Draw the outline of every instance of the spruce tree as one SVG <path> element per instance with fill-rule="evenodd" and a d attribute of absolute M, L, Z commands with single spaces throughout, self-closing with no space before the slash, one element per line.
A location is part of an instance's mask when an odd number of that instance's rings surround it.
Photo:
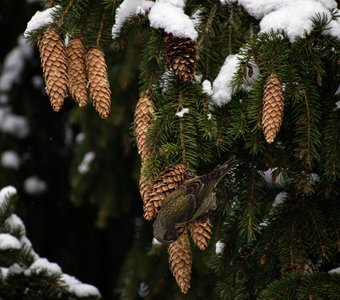
<path fill-rule="evenodd" d="M 85 110 L 77 107 L 74 111 L 75 120 L 84 131 L 98 128 L 103 144 L 96 144 L 96 135 L 75 149 L 89 154 L 88 162 L 95 156 L 87 151 L 94 145 L 101 160 L 95 169 L 71 176 L 73 202 L 79 203 L 84 199 L 98 204 L 98 221 L 103 227 L 108 217 L 128 210 L 130 204 L 119 201 L 120 195 L 130 192 L 125 187 L 109 186 L 109 177 L 97 175 L 107 168 L 111 158 L 115 138 L 110 130 L 122 122 L 121 114 L 135 115 L 134 122 L 123 126 L 131 126 L 136 138 L 135 152 L 140 154 L 139 178 L 135 177 L 135 185 L 139 185 L 144 211 L 146 220 L 154 219 L 167 195 L 194 175 L 206 173 L 235 154 L 240 162 L 225 178 L 216 191 L 217 209 L 204 218 L 190 223 L 176 242 L 165 247 L 152 240 L 152 223 L 146 221 L 137 227 L 134 243 L 125 260 L 118 285 L 122 299 L 175 299 L 339 299 L 340 276 L 335 270 L 339 266 L 340 174 L 339 62 L 340 58 L 339 12 L 336 1 L 301 0 L 297 1 L 226 1 L 164 0 L 153 1 L 49 0 L 43 23 L 37 26 L 38 15 L 33 18 L 26 31 L 26 37 L 39 45 L 47 92 L 54 110 L 61 110 L 66 97 L 65 80 L 71 85 L 70 75 L 66 73 L 67 65 L 66 44 L 78 39 L 83 43 L 86 64 L 87 94 L 95 109 Z M 134 82 L 136 74 L 140 80 L 132 98 L 125 98 L 123 88 Z M 104 173 L 116 178 L 129 174 L 117 174 L 112 170 Z M 73 88 L 68 87 L 70 95 L 80 104 Z M 74 157 L 75 167 L 80 164 Z"/>

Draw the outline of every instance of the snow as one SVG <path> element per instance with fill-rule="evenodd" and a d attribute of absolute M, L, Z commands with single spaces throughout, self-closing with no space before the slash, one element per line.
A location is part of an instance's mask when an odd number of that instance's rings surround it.
<path fill-rule="evenodd" d="M 38 258 L 38 259 L 34 261 L 30 267 L 25 272 L 26 275 L 30 275 L 32 273 L 38 274 L 42 272 L 46 272 L 50 275 L 57 275 L 62 274 L 62 271 L 59 265 L 58 264 L 49 262 L 46 258 Z"/>
<path fill-rule="evenodd" d="M 21 244 L 19 240 L 13 236 L 7 233 L 1 233 L 0 236 L 0 249 L 3 250 L 15 249 L 19 249 L 21 248 Z"/>
<path fill-rule="evenodd" d="M 78 297 L 100 297 L 100 294 L 97 288 L 93 286 L 88 284 L 84 284 L 74 277 L 67 274 L 63 274 L 61 277 L 61 281 L 63 281 L 65 285 L 65 288 L 71 293 Z"/>
<path fill-rule="evenodd" d="M 18 45 L 11 50 L 7 55 L 4 60 L 2 69 L 2 73 L 0 77 L 0 92 L 8 92 L 12 87 L 16 83 L 20 80 L 20 75 L 24 67 L 25 60 L 31 58 L 33 54 L 33 47 L 26 43 L 22 35 L 18 36 Z"/>
<path fill-rule="evenodd" d="M 328 271 L 328 273 L 330 273 L 333 274 L 331 273 L 336 274 L 340 274 L 340 267 L 336 267 L 338 268 L 335 268 L 331 270 Z"/>
<path fill-rule="evenodd" d="M 158 241 L 154 236 L 152 240 L 152 245 L 155 246 L 159 246 L 164 245 L 162 243 Z"/>
<path fill-rule="evenodd" d="M 19 169 L 20 163 L 20 159 L 18 154 L 17 153 L 17 152 L 10 150 L 6 150 L 8 151 L 4 151 L 1 155 L 1 165 L 6 168 L 11 169 L 15 169 L 15 170 Z"/>
<path fill-rule="evenodd" d="M 217 105 L 217 106 L 221 106 L 228 103 L 231 99 L 233 92 L 232 84 L 232 80 L 234 75 L 237 71 L 240 62 L 236 55 L 229 55 L 225 60 L 223 65 L 221 68 L 219 73 L 213 83 L 213 93 L 212 97 L 213 103 Z"/>
<path fill-rule="evenodd" d="M 133 17 L 137 15 L 143 15 L 148 11 L 149 11 L 154 3 L 155 2 L 144 0 L 124 0 L 117 9 L 116 12 L 115 19 L 115 23 L 113 27 L 112 28 L 112 38 L 114 39 L 118 36 L 123 25 L 126 20 Z"/>
<path fill-rule="evenodd" d="M 333 0 L 238 0 L 238 4 L 244 7 L 245 10 L 252 16 L 261 21 L 260 24 L 260 33 L 282 30 L 286 33 L 290 41 L 293 42 L 298 37 L 303 37 L 311 32 L 313 23 L 311 19 L 317 16 L 325 16 L 331 21 L 331 10 L 337 9 L 337 3 Z M 340 39 L 340 24 L 339 20 L 333 20 L 329 23 L 330 29 L 325 31 L 324 34 L 329 34 L 339 39 Z M 222 4 L 227 4 L 236 3 L 236 1 L 221 1 Z"/>
<path fill-rule="evenodd" d="M 7 268 L 0 267 L 0 273 L 1 273 L 0 277 L 3 279 L 5 279 L 7 277 L 9 269 Z"/>
<path fill-rule="evenodd" d="M 3 133 L 11 134 L 18 138 L 22 139 L 27 137 L 30 131 L 29 129 L 28 122 L 26 118 L 18 115 L 12 114 L 8 108 L 0 108 L 0 131 L 5 132 Z"/>
<path fill-rule="evenodd" d="M 81 132 L 77 134 L 75 138 L 75 140 L 78 145 L 82 143 L 85 139 L 86 138 L 86 134 L 83 132 Z"/>
<path fill-rule="evenodd" d="M 10 227 L 11 229 L 15 229 L 16 230 L 20 228 L 20 230 L 22 234 L 26 234 L 25 226 L 23 222 L 16 214 L 12 214 L 11 216 L 6 219 L 5 224 L 6 225 Z"/>
<path fill-rule="evenodd" d="M 272 207 L 274 208 L 279 205 L 283 203 L 287 197 L 289 195 L 285 192 L 279 192 L 281 193 L 277 194 L 275 198 L 273 204 L 272 202 Z"/>
<path fill-rule="evenodd" d="M 7 200 L 9 197 L 14 196 L 17 194 L 17 190 L 12 186 L 6 186 L 0 190 L 0 206 L 2 206 L 3 202 Z"/>
<path fill-rule="evenodd" d="M 163 29 L 166 33 L 171 34 L 177 37 L 185 38 L 189 38 L 193 40 L 197 40 L 198 34 L 194 27 L 194 22 L 185 14 L 183 9 L 184 5 L 184 1 L 174 0 L 158 0 L 151 9 L 149 15 L 150 26 L 159 29 Z"/>
<path fill-rule="evenodd" d="M 37 11 L 35 14 L 27 24 L 27 25 L 26 29 L 24 33 L 24 37 L 27 39 L 29 37 L 29 33 L 40 28 L 45 27 L 53 23 L 53 15 L 58 12 L 58 11 L 61 7 L 57 5 L 57 6 L 52 7 L 47 9 L 43 11 Z"/>
<path fill-rule="evenodd" d="M 210 81 L 206 79 L 206 80 L 203 81 L 202 86 L 203 92 L 208 95 L 211 96 L 213 95 L 212 85 Z"/>
<path fill-rule="evenodd" d="M 27 178 L 26 178 L 24 182 L 24 189 L 27 194 L 33 195 L 37 195 L 41 194 L 45 192 L 47 188 L 47 185 L 45 181 L 36 176 L 31 176 Z"/>
<path fill-rule="evenodd" d="M 92 150 L 91 152 L 86 153 L 82 161 L 78 167 L 78 171 L 80 174 L 84 174 L 88 173 L 90 169 L 90 165 L 91 163 L 95 158 L 95 154 Z"/>
<path fill-rule="evenodd" d="M 142 298 L 146 297 L 149 293 L 149 287 L 147 283 L 143 282 L 141 282 L 138 289 L 138 293 L 141 298 Z"/>
<path fill-rule="evenodd" d="M 217 241 L 215 245 L 215 251 L 216 255 L 221 255 L 223 252 L 225 245 L 226 244 L 220 241 Z"/>
<path fill-rule="evenodd" d="M 264 171 L 260 171 L 260 173 L 263 178 L 268 184 L 272 184 L 274 183 L 278 185 L 283 186 L 284 184 L 284 180 L 283 176 L 281 172 L 279 173 L 276 172 L 277 168 L 269 168 L 268 170 Z"/>
<path fill-rule="evenodd" d="M 176 113 L 176 116 L 180 117 L 178 118 L 183 118 L 184 114 L 189 113 L 189 108 L 183 108 L 182 110 Z"/>
<path fill-rule="evenodd" d="M 230 4 L 229 5 L 237 2 L 239 0 L 220 0 L 220 1 L 222 5 L 226 4 Z"/>

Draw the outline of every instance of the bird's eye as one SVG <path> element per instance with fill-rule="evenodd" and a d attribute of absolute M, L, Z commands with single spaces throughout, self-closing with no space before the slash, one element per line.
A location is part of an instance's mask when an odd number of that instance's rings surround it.
<path fill-rule="evenodd" d="M 177 226 L 176 229 L 177 236 L 179 236 L 183 233 L 184 229 L 184 226 Z"/>

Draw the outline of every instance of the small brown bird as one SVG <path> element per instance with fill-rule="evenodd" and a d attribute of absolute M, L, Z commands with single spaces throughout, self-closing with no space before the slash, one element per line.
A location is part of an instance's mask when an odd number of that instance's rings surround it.
<path fill-rule="evenodd" d="M 160 210 L 153 224 L 153 233 L 155 238 L 162 243 L 173 243 L 183 232 L 186 224 L 201 217 L 216 206 L 214 194 L 214 190 L 219 182 L 233 166 L 235 166 L 239 161 L 233 156 L 225 163 L 216 167 L 211 173 L 205 175 L 197 176 L 184 182 L 184 184 L 170 194 L 163 202 Z"/>

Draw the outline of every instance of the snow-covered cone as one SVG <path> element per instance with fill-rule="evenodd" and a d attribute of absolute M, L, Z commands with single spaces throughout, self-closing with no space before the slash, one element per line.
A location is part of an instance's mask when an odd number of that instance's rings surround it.
<path fill-rule="evenodd" d="M 144 163 L 150 155 L 151 150 L 150 148 L 150 144 L 147 143 L 146 138 L 148 132 L 153 118 L 154 112 L 154 106 L 152 101 L 147 94 L 143 94 L 139 99 L 136 105 L 134 117 L 134 128 L 138 153 L 140 154 L 142 163 Z"/>
<path fill-rule="evenodd" d="M 165 49 L 165 57 L 167 65 L 169 66 L 180 79 L 182 82 L 186 82 L 192 79 L 194 75 L 196 66 L 196 62 L 198 58 L 197 51 L 197 47 L 196 42 L 188 38 L 184 38 L 176 37 L 170 34 L 169 34 L 164 37 Z"/>
<path fill-rule="evenodd" d="M 271 74 L 266 80 L 263 97 L 262 119 L 261 121 L 263 132 L 267 143 L 272 143 L 280 129 L 282 122 L 284 106 L 284 96 L 280 80 L 277 75 Z"/>
<path fill-rule="evenodd" d="M 196 220 L 188 224 L 188 228 L 192 239 L 197 246 L 200 250 L 204 250 L 208 247 L 209 241 L 211 237 L 212 231 L 211 232 L 212 225 L 209 218 L 205 218 L 201 220 Z"/>
<path fill-rule="evenodd" d="M 46 86 L 46 91 L 50 99 L 51 105 L 54 111 L 59 111 L 61 108 L 67 95 L 68 83 L 67 65 L 65 45 L 56 30 L 52 28 L 47 28 L 44 32 L 42 36 L 38 42 L 39 52 L 40 50 L 41 65 L 43 70 L 43 75 Z"/>
<path fill-rule="evenodd" d="M 167 169 L 160 173 L 157 179 L 153 182 L 152 187 L 149 193 L 147 201 L 144 206 L 144 217 L 146 220 L 150 220 L 154 218 L 158 212 L 161 206 L 163 200 L 173 191 L 183 184 L 186 178 L 187 165 L 183 164 L 177 164 L 167 168 Z"/>
<path fill-rule="evenodd" d="M 168 246 L 169 262 L 170 269 L 182 293 L 186 294 L 190 287 L 191 272 L 192 262 L 190 246 L 187 231 L 185 231 L 176 241 Z"/>
<path fill-rule="evenodd" d="M 66 48 L 67 60 L 68 68 L 69 90 L 71 95 L 81 108 L 87 104 L 87 83 L 86 72 L 85 51 L 84 46 L 80 38 L 75 39 L 71 40 L 68 44 Z"/>
<path fill-rule="evenodd" d="M 107 118 L 109 114 L 111 105 L 111 94 L 107 71 L 107 66 L 105 60 L 104 53 L 97 48 L 93 47 L 94 48 L 89 49 L 86 55 L 86 63 L 89 89 L 91 98 L 94 106 L 96 110 L 99 114 L 101 118 Z"/>

